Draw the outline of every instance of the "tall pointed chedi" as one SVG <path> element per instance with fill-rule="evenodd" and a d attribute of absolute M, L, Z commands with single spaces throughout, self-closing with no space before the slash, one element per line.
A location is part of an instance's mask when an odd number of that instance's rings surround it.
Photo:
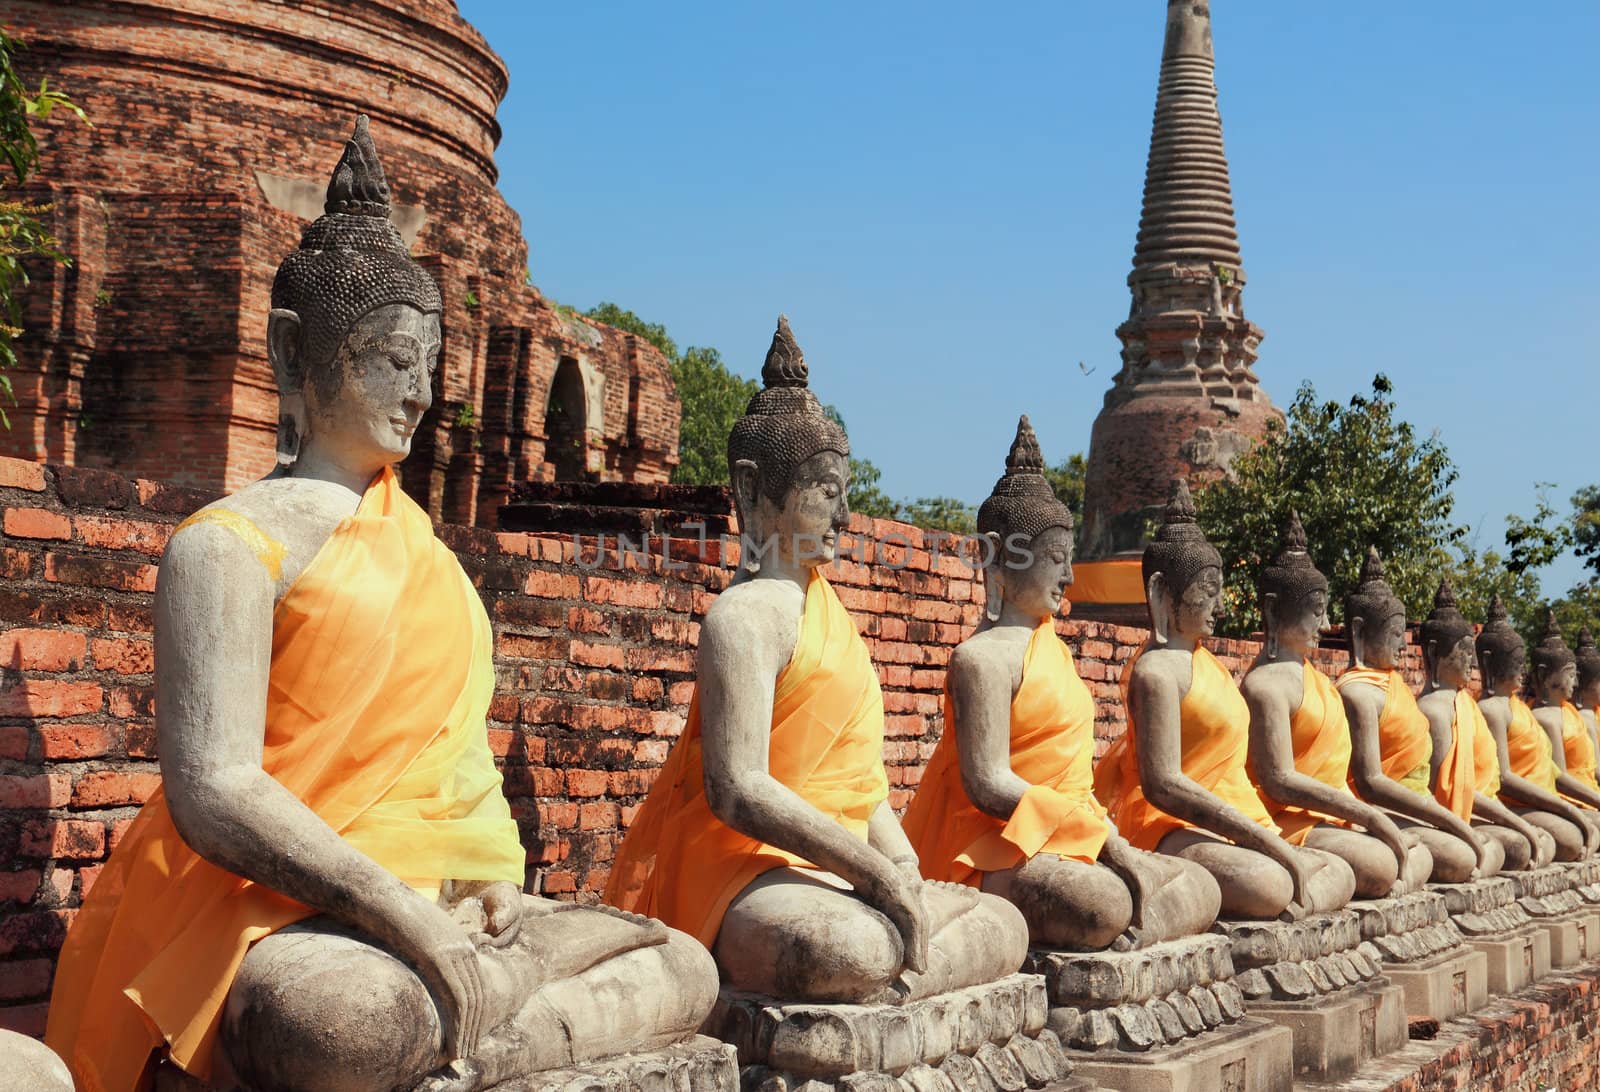
<path fill-rule="evenodd" d="M 1235 454 L 1247 449 L 1279 412 L 1265 395 L 1251 369 L 1263 332 L 1243 316 L 1242 289 L 1245 284 L 1217 102 L 1209 4 L 1200 0 L 1168 0 L 1166 32 L 1139 231 L 1129 281 L 1132 297 L 1129 316 L 1116 332 L 1122 343 L 1122 364 L 1093 428 L 1087 475 L 1081 553 L 1087 561 L 1138 557 L 1150 515 L 1159 514 L 1174 476 L 1201 482 L 1222 472 Z"/>

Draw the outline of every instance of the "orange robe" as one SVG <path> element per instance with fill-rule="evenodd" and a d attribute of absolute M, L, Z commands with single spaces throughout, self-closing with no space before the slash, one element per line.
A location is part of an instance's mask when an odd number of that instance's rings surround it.
<path fill-rule="evenodd" d="M 1559 771 L 1554 762 L 1552 745 L 1549 736 L 1533 715 L 1531 708 L 1520 697 L 1510 696 L 1509 701 L 1510 715 L 1506 729 L 1510 772 L 1551 793 L 1556 792 L 1556 782 Z"/>
<path fill-rule="evenodd" d="M 1010 705 L 1010 769 L 1030 785 L 1007 822 L 982 812 L 969 800 L 962 782 L 957 731 L 948 686 L 944 698 L 945 730 L 902 822 L 927 878 L 978 885 L 984 873 L 1010 868 L 1042 852 L 1094 863 L 1109 834 L 1105 810 L 1093 796 L 1094 700 L 1074 669 L 1068 649 L 1056 634 L 1053 621 L 1047 618 L 1033 632 L 1024 655 L 1022 680 Z"/>
<path fill-rule="evenodd" d="M 368 487 L 355 514 L 343 520 L 274 610 L 262 767 L 355 847 L 420 890 L 435 894 L 444 879 L 523 881 L 525 857 L 488 745 L 484 718 L 494 690 L 491 628 L 481 602 L 452 552 L 435 538 L 428 516 L 404 494 L 390 469 Z M 81 1092 L 121 1092 L 148 1087 L 152 1051 L 164 1045 L 175 1064 L 206 1080 L 222 1004 L 251 943 L 317 911 L 200 858 L 176 832 L 163 791 L 158 791 L 141 811 L 104 868 L 66 938 L 54 985 L 45 1041 L 68 1061 Z M 237 531 L 238 518 L 193 516 Z"/>
<path fill-rule="evenodd" d="M 1441 762 L 1434 785 L 1434 794 L 1438 802 L 1464 821 L 1470 822 L 1477 779 L 1476 748 L 1477 737 L 1475 724 L 1469 719 L 1463 719 L 1463 705 L 1476 709 L 1475 702 L 1463 691 L 1458 689 L 1455 694 L 1452 722 L 1452 743 Z"/>
<path fill-rule="evenodd" d="M 1564 751 L 1568 774 L 1591 788 L 1600 789 L 1596 776 L 1596 756 L 1593 742 L 1577 708 L 1569 702 L 1564 702 L 1561 709 Z M 1587 803 L 1580 806 L 1592 806 Z"/>
<path fill-rule="evenodd" d="M 1348 794 L 1348 770 L 1351 753 L 1349 727 L 1343 704 L 1332 681 L 1306 661 L 1303 665 L 1303 700 L 1289 720 L 1295 768 L 1298 773 L 1315 779 L 1335 790 Z M 1303 845 L 1311 830 L 1320 823 L 1345 826 L 1342 820 L 1296 806 L 1279 804 L 1261 791 L 1261 799 L 1285 839 L 1296 845 Z M 1260 786 L 1251 770 L 1252 781 Z"/>
<path fill-rule="evenodd" d="M 1455 706 L 1457 731 L 1470 731 L 1473 737 L 1474 784 L 1475 792 L 1497 798 L 1501 783 L 1498 749 L 1479 705 L 1465 690 L 1457 690 Z"/>
<path fill-rule="evenodd" d="M 1422 795 L 1430 794 L 1432 741 L 1427 719 L 1417 706 L 1414 696 L 1398 671 L 1384 671 L 1353 666 L 1338 677 L 1337 686 L 1341 692 L 1352 685 L 1369 684 L 1385 691 L 1386 700 L 1379 719 L 1379 736 L 1381 771 L 1387 777 Z"/>
<path fill-rule="evenodd" d="M 1272 832 L 1278 831 L 1247 774 L 1249 708 L 1227 669 L 1202 646 L 1193 652 L 1191 684 L 1180 705 L 1180 765 L 1183 773 L 1209 792 Z M 1153 850 L 1168 832 L 1194 825 L 1160 810 L 1146 799 L 1140 782 L 1137 755 L 1138 728 L 1129 705 L 1127 729 L 1105 754 L 1095 770 L 1095 793 L 1108 809 L 1120 833 L 1136 848 Z M 1130 678 L 1138 655 L 1125 668 L 1122 681 L 1125 703 Z"/>
<path fill-rule="evenodd" d="M 887 799 L 888 783 L 883 761 L 884 717 L 882 696 L 869 653 L 850 616 L 825 578 L 814 571 L 807 586 L 800 630 L 792 657 L 776 681 L 768 759 L 769 774 L 853 835 L 866 842 L 869 816 Z M 729 904 L 756 878 L 775 867 L 816 867 L 790 851 L 757 841 L 726 825 L 713 814 L 705 794 L 699 695 L 693 697 L 686 724 L 618 850 L 604 895 L 612 905 L 655 917 L 712 947 Z"/>

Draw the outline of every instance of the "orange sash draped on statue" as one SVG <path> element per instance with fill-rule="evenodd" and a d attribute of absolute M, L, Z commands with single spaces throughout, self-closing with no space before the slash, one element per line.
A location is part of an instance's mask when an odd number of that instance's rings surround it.
<path fill-rule="evenodd" d="M 1549 736 L 1533 715 L 1531 708 L 1520 697 L 1510 696 L 1509 701 L 1510 715 L 1507 726 L 1508 759 L 1512 773 L 1549 792 L 1555 793 L 1558 770 L 1554 762 L 1552 745 Z"/>
<path fill-rule="evenodd" d="M 1227 669 L 1206 649 L 1198 646 L 1192 656 L 1191 685 L 1181 701 L 1180 763 L 1183 774 L 1263 827 L 1278 831 L 1246 773 L 1249 709 Z M 1122 688 L 1128 715 L 1127 729 L 1102 758 L 1095 771 L 1095 793 L 1110 812 L 1120 833 L 1135 847 L 1153 851 L 1167 832 L 1194 825 L 1162 811 L 1146 800 L 1140 781 L 1136 746 L 1138 732 L 1127 697 L 1133 666 L 1148 647 L 1148 642 L 1123 670 Z"/>
<path fill-rule="evenodd" d="M 444 878 L 523 882 L 525 857 L 488 745 L 484 718 L 494 690 L 491 628 L 480 601 L 452 552 L 435 538 L 428 517 L 402 491 L 391 469 L 368 487 L 354 515 L 343 520 L 275 608 L 262 766 L 354 846 L 420 890 L 436 891 Z M 316 911 L 222 869 L 193 853 L 175 830 L 161 791 L 145 805 L 104 868 L 67 936 L 55 980 L 46 1040 L 70 1065 L 81 1092 L 123 1092 L 148 1086 L 151 1051 L 164 1045 L 175 1063 L 201 1079 L 208 1077 L 221 1006 L 251 943 Z M 200 513 L 192 521 L 231 524 Z"/>
<path fill-rule="evenodd" d="M 1348 772 L 1351 750 L 1348 724 L 1343 704 L 1332 681 L 1308 661 L 1303 664 L 1303 701 L 1291 717 L 1290 726 L 1296 771 L 1319 781 L 1337 791 L 1348 794 Z M 1280 805 L 1261 792 L 1262 801 L 1285 839 L 1296 845 L 1302 845 L 1313 828 L 1321 822 L 1343 827 L 1344 821 L 1291 805 Z"/>
<path fill-rule="evenodd" d="M 1452 745 L 1441 760 L 1434 786 L 1434 795 L 1438 802 L 1464 821 L 1470 822 L 1477 776 L 1475 752 L 1477 735 L 1471 719 L 1463 719 L 1462 710 L 1463 701 L 1475 708 L 1475 704 L 1463 691 L 1458 690 L 1454 699 L 1454 714 L 1452 720 Z"/>
<path fill-rule="evenodd" d="M 1568 773 L 1588 787 L 1600 789 L 1596 774 L 1597 761 L 1593 742 L 1577 708 L 1569 702 L 1564 702 L 1561 708 L 1564 752 Z"/>
<path fill-rule="evenodd" d="M 1370 684 L 1384 691 L 1387 697 L 1379 719 L 1379 737 L 1382 774 L 1423 795 L 1430 794 L 1432 741 L 1426 716 L 1422 714 L 1402 675 L 1397 671 L 1385 671 L 1369 668 L 1353 667 L 1343 672 L 1336 683 L 1340 692 L 1352 685 Z"/>
<path fill-rule="evenodd" d="M 821 573 L 814 571 L 807 587 L 801 627 L 791 659 L 776 681 L 768 760 L 769 774 L 865 842 L 869 817 L 887 797 L 888 784 L 883 762 L 884 716 L 881 690 L 866 646 L 851 617 Z M 728 905 L 761 873 L 783 866 L 815 867 L 801 857 L 733 830 L 712 813 L 705 792 L 698 692 L 691 702 L 687 722 L 617 852 L 604 897 L 612 905 L 655 917 L 712 947 Z"/>
<path fill-rule="evenodd" d="M 1501 782 L 1498 750 L 1485 718 L 1477 702 L 1463 689 L 1459 689 L 1455 701 L 1455 724 L 1458 732 L 1471 732 L 1473 739 L 1474 783 L 1475 792 L 1491 797 L 1498 796 Z"/>
<path fill-rule="evenodd" d="M 1029 785 L 1008 822 L 989 816 L 972 804 L 963 786 L 952 704 L 948 688 L 944 698 L 945 729 L 902 824 L 918 854 L 923 874 L 931 879 L 978 885 L 984 873 L 1010 868 L 1042 852 L 1094 862 L 1109 833 L 1104 810 L 1093 795 L 1094 707 L 1092 696 L 1076 672 L 1066 646 L 1057 635 L 1051 618 L 1034 629 L 1024 656 L 1022 680 L 1010 705 L 1010 769 Z"/>

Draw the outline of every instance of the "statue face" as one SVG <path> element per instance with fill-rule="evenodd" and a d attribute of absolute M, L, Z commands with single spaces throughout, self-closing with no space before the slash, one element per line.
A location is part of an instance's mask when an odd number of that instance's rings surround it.
<path fill-rule="evenodd" d="M 1329 599 L 1327 591 L 1318 590 L 1301 598 L 1300 603 L 1290 605 L 1279 618 L 1275 615 L 1273 622 L 1273 632 L 1279 647 L 1295 653 L 1305 653 L 1315 649 L 1320 642 L 1321 631 L 1328 625 L 1327 614 Z"/>
<path fill-rule="evenodd" d="M 1475 638 L 1471 635 L 1467 635 L 1438 659 L 1435 668 L 1435 675 L 1441 685 L 1456 688 L 1464 687 L 1469 684 L 1475 657 Z"/>
<path fill-rule="evenodd" d="M 997 564 L 1004 567 L 1004 595 L 1018 609 L 1038 618 L 1054 617 L 1061 609 L 1067 587 L 1072 581 L 1072 535 L 1066 528 L 1052 527 L 1043 531 L 1029 542 L 1028 548 L 1033 557 L 1031 563 L 1024 567 L 1008 567 L 1006 559 L 1010 554 L 1002 553 Z"/>
<path fill-rule="evenodd" d="M 825 451 L 810 457 L 796 469 L 793 484 L 765 532 L 772 537 L 762 545 L 808 569 L 830 563 L 835 556 L 838 534 L 847 525 L 849 514 L 847 499 L 849 468 L 847 457 L 835 452 Z"/>
<path fill-rule="evenodd" d="M 1393 670 L 1399 665 L 1406 641 L 1406 627 L 1403 613 L 1394 613 L 1385 618 L 1369 631 L 1364 633 L 1362 654 L 1365 662 L 1380 670 Z"/>
<path fill-rule="evenodd" d="M 1218 617 L 1223 587 L 1222 574 L 1219 567 L 1208 566 L 1191 582 L 1173 606 L 1172 625 L 1175 632 L 1187 638 L 1197 638 L 1212 635 Z"/>
<path fill-rule="evenodd" d="M 1577 672 L 1575 664 L 1567 663 L 1554 671 L 1544 673 L 1539 680 L 1541 696 L 1547 701 L 1553 704 L 1570 701 L 1577 688 Z"/>
<path fill-rule="evenodd" d="M 1517 649 L 1502 658 L 1498 658 L 1492 653 L 1485 653 L 1479 666 L 1485 677 L 1486 685 L 1496 693 L 1502 695 L 1514 694 L 1521 688 L 1526 666 L 1526 653 L 1521 649 Z"/>
<path fill-rule="evenodd" d="M 403 303 L 378 307 L 358 320 L 325 373 L 312 375 L 306 386 L 306 408 L 311 433 L 321 447 L 337 451 L 350 461 L 390 464 L 400 461 L 410 452 L 412 436 L 432 400 L 432 382 L 441 342 L 438 316 Z"/>

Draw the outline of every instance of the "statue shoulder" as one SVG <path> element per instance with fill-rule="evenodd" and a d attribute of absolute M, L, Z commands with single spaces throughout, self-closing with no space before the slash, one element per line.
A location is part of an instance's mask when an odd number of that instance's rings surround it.
<path fill-rule="evenodd" d="M 1130 691 L 1146 698 L 1167 695 L 1180 700 L 1187 694 L 1193 679 L 1194 657 L 1192 653 L 1177 649 L 1161 648 L 1148 648 L 1138 656 L 1131 670 Z"/>
<path fill-rule="evenodd" d="M 700 626 L 699 659 L 702 671 L 723 662 L 753 662 L 778 671 L 793 654 L 805 605 L 804 591 L 786 581 L 755 579 L 732 584 L 714 600 Z"/>
<path fill-rule="evenodd" d="M 977 633 L 960 644 L 951 654 L 948 671 L 952 684 L 965 687 L 973 685 L 994 686 L 1008 685 L 1013 692 L 1020 684 L 1031 630 L 1018 635 L 1007 631 L 1013 627 L 998 627 Z"/>
<path fill-rule="evenodd" d="M 1240 684 L 1240 689 L 1248 701 L 1257 704 L 1283 705 L 1290 711 L 1297 709 L 1304 699 L 1304 664 L 1292 661 L 1255 664 L 1246 673 Z"/>

